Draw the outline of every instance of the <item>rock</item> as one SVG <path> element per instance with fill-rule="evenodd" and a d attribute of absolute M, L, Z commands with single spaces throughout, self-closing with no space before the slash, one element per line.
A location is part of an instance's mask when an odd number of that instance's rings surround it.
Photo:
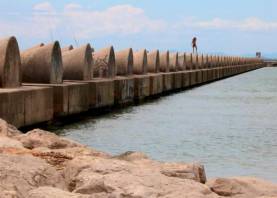
<path fill-rule="evenodd" d="M 148 156 L 143 153 L 139 152 L 127 151 L 129 152 L 126 152 L 120 155 L 113 157 L 121 160 L 130 161 L 135 161 L 139 160 L 148 159 Z"/>
<path fill-rule="evenodd" d="M 74 193 L 68 192 L 57 188 L 49 187 L 40 187 L 33 190 L 31 190 L 28 194 L 28 198 L 92 198 L 94 197 L 89 195 L 85 195 Z"/>
<path fill-rule="evenodd" d="M 206 182 L 206 174 L 203 166 L 198 164 L 174 163 L 167 163 L 155 161 L 148 158 L 145 154 L 137 152 L 127 152 L 117 156 L 111 156 L 103 152 L 95 150 L 45 131 L 37 129 L 24 134 L 21 133 L 1 119 L 0 122 L 0 198 L 99 198 L 154 198 L 158 197 L 169 198 L 218 198 L 222 197 L 239 198 L 277 198 L 277 185 L 258 179 L 246 177 L 242 177 L 225 179 L 221 178 L 212 180 Z"/>
<path fill-rule="evenodd" d="M 104 158 L 109 158 L 112 156 L 108 154 L 94 149 L 83 146 L 84 147 L 76 147 L 61 149 L 52 149 L 52 151 L 61 153 L 62 154 L 69 156 L 72 158 L 83 156 L 99 157 Z"/>
<path fill-rule="evenodd" d="M 193 180 L 169 176 L 161 173 L 162 167 L 157 167 L 157 164 L 153 163 L 145 163 L 144 160 L 132 162 L 113 158 L 83 157 L 78 157 L 68 162 L 68 163 L 64 173 L 67 185 L 69 190 L 75 193 L 86 194 L 88 195 L 92 194 L 96 195 L 105 193 L 107 198 L 108 196 L 121 197 L 140 197 L 144 198 L 153 197 L 192 197 L 193 194 L 196 197 L 205 197 L 210 198 L 219 196 L 214 193 L 205 185 Z"/>
<path fill-rule="evenodd" d="M 204 168 L 204 166 L 199 164 L 192 164 L 174 163 L 163 163 L 165 164 L 161 164 L 161 173 L 169 177 L 176 177 L 186 179 L 191 179 L 199 182 L 205 184 L 206 182 L 206 174 Z"/>
<path fill-rule="evenodd" d="M 0 148 L 24 148 L 21 142 L 18 141 L 10 138 L 8 137 L 0 137 Z"/>
<path fill-rule="evenodd" d="M 277 185 L 275 184 L 270 183 L 263 180 L 250 177 L 237 177 L 235 178 L 228 178 L 230 179 L 223 178 L 219 178 L 208 181 L 207 185 L 209 186 L 212 191 L 221 196 L 237 198 L 259 198 L 263 196 L 268 197 L 272 197 L 277 196 Z"/>
<path fill-rule="evenodd" d="M 197 164 L 174 163 L 166 163 L 150 160 L 145 154 L 138 152 L 133 152 L 129 151 L 118 156 L 115 156 L 114 158 L 131 162 L 138 164 L 143 164 L 153 168 L 165 175 L 169 177 L 177 177 L 183 179 L 190 179 L 203 183 L 207 182 L 206 181 L 206 176 L 204 168 L 204 166 Z"/>
<path fill-rule="evenodd" d="M 12 191 L 2 190 L 4 191 L 0 191 L 0 197 L 3 198 L 18 198 L 16 191 Z"/>
<path fill-rule="evenodd" d="M 24 155 L 0 154 L 0 192 L 4 192 L 11 197 L 16 191 L 16 198 L 23 198 L 28 197 L 28 192 L 33 189 L 42 186 L 49 186 L 58 187 L 64 190 L 65 186 L 61 174 L 48 164 L 44 161 L 38 158 L 34 157 L 30 155 Z"/>
<path fill-rule="evenodd" d="M 22 134 L 21 132 L 16 129 L 17 128 L 13 126 L 8 124 L 7 122 L 1 119 L 0 120 L 0 138 L 4 136 L 9 137 L 11 137 Z"/>
<path fill-rule="evenodd" d="M 62 138 L 54 134 L 43 130 L 37 129 L 36 129 L 24 134 L 23 134 L 17 137 L 17 141 L 18 139 L 22 143 L 25 148 L 32 149 L 39 147 L 46 147 L 52 149 L 58 149 L 76 147 L 82 147 L 82 145 L 74 142 L 73 141 Z"/>

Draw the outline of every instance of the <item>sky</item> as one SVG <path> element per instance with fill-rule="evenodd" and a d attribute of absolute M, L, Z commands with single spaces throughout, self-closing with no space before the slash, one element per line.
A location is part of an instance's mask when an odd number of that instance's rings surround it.
<path fill-rule="evenodd" d="M 72 44 L 77 47 L 87 43 L 91 44 L 95 50 L 112 45 L 118 50 L 131 47 L 135 50 L 143 48 L 150 50 L 156 49 L 178 51 L 191 51 L 191 40 L 195 35 L 198 39 L 199 52 L 214 54 L 243 55 L 254 55 L 257 50 L 269 56 L 277 55 L 277 0 L 271 0 L 149 0 L 81 0 L 77 1 L 61 0 L 0 0 L 0 37 L 5 37 L 13 35 L 17 37 L 21 50 L 23 50 L 43 42 L 47 43 L 59 40 L 62 47 Z"/>

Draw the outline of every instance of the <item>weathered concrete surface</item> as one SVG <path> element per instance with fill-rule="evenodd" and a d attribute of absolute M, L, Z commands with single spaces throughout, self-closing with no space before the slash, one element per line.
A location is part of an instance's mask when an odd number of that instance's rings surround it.
<path fill-rule="evenodd" d="M 178 72 L 179 68 L 180 70 L 184 67 L 179 63 L 184 64 L 184 56 L 181 55 L 180 58 L 183 60 L 179 61 L 179 53 L 175 52 L 177 53 L 170 53 L 169 60 L 169 67 L 171 74 L 172 72 L 173 77 L 172 84 L 172 88 L 173 90 L 180 89 L 182 85 L 182 76 L 181 72 Z"/>
<path fill-rule="evenodd" d="M 161 73 L 163 77 L 163 92 L 169 92 L 173 90 L 172 88 L 174 80 L 174 74 L 170 72 L 166 72 L 168 73 Z"/>
<path fill-rule="evenodd" d="M 134 87 L 135 85 L 133 76 L 118 76 L 114 78 L 114 90 L 115 104 L 118 105 L 130 104 L 133 103 L 134 99 Z"/>
<path fill-rule="evenodd" d="M 147 55 L 148 62 L 147 67 L 147 71 L 150 73 L 155 73 L 160 72 L 160 54 L 159 50 L 156 50 L 149 52 Z"/>
<path fill-rule="evenodd" d="M 163 92 L 167 92 L 172 91 L 172 87 L 174 78 L 174 74 L 173 73 L 169 73 L 170 68 L 169 70 L 170 59 L 169 55 L 170 55 L 169 51 L 165 51 L 167 52 L 161 52 L 160 55 L 160 71 L 162 72 L 163 80 Z"/>
<path fill-rule="evenodd" d="M 186 62 L 186 70 L 190 70 L 193 69 L 193 61 L 192 54 L 190 53 L 186 53 L 186 60 L 185 58 Z"/>
<path fill-rule="evenodd" d="M 92 61 L 93 61 L 92 56 L 92 49 L 89 43 L 85 45 L 75 49 L 70 49 L 66 51 L 64 50 L 62 51 L 63 69 L 64 69 L 63 78 L 65 80 L 91 80 L 93 76 Z"/>
<path fill-rule="evenodd" d="M 198 65 L 198 56 L 196 54 L 192 54 L 192 69 L 197 69 Z"/>
<path fill-rule="evenodd" d="M 142 100 L 150 96 L 150 76 L 148 75 L 134 75 L 134 98 L 137 102 L 138 101 Z"/>
<path fill-rule="evenodd" d="M 87 83 L 75 82 L 65 82 L 62 84 L 43 84 L 27 83 L 23 83 L 23 85 L 28 86 L 32 86 L 49 87 L 53 88 L 54 94 L 52 95 L 53 99 L 54 109 L 54 116 L 58 117 L 81 113 L 87 111 L 89 108 L 89 86 Z"/>
<path fill-rule="evenodd" d="M 202 70 L 196 70 L 196 84 L 202 84 L 203 82 Z"/>
<path fill-rule="evenodd" d="M 147 72 L 147 51 L 144 49 L 134 52 L 133 53 L 133 74 L 139 75 L 146 74 Z"/>
<path fill-rule="evenodd" d="M 48 84 L 62 83 L 63 73 L 62 57 L 59 42 L 55 42 L 47 45 L 43 45 L 37 46 L 27 50 L 21 52 L 22 72 L 22 81 L 30 83 L 50 83 Z"/>
<path fill-rule="evenodd" d="M 123 50 L 115 53 L 115 57 L 116 73 L 119 76 L 132 75 L 133 73 L 133 62 L 134 64 L 133 57 L 133 50 L 130 48 Z"/>
<path fill-rule="evenodd" d="M 48 121 L 53 119 L 53 89 L 49 88 L 37 87 L 27 87 L 22 87 L 10 89 L 0 89 L 0 117 L 6 120 L 11 123 L 17 127 L 27 126 L 43 122 Z"/>
<path fill-rule="evenodd" d="M 189 71 L 183 71 L 182 74 L 182 88 L 186 88 L 190 87 L 191 83 L 190 85 L 190 80 L 191 76 L 190 78 L 191 72 Z"/>
<path fill-rule="evenodd" d="M 89 108 L 95 108 L 110 107 L 114 105 L 114 80 L 109 78 L 94 78 L 94 79 L 87 81 L 80 81 L 88 84 L 89 88 L 88 92 L 89 96 L 88 95 L 89 104 Z M 71 82 L 75 82 L 73 81 L 68 81 Z M 77 82 L 81 82 L 79 81 L 74 81 Z"/>
<path fill-rule="evenodd" d="M 93 67 L 94 77 L 97 78 L 111 78 L 115 77 L 116 73 L 115 59 L 115 55 L 113 46 L 112 46 L 105 48 L 95 52 L 91 55 L 93 55 L 93 62 L 94 60 Z"/>
<path fill-rule="evenodd" d="M 170 53 L 169 58 L 169 70 L 170 72 L 174 72 L 177 71 L 178 66 L 179 68 L 178 64 L 179 66 L 178 57 L 179 56 L 177 52 L 173 52 L 175 53 Z"/>
<path fill-rule="evenodd" d="M 177 71 L 181 71 L 185 70 L 186 55 L 185 53 L 178 53 L 178 58 Z"/>
<path fill-rule="evenodd" d="M 182 78 L 183 76 L 183 72 L 179 71 L 177 72 L 172 72 L 173 76 L 173 86 L 172 86 L 174 90 L 177 90 L 182 88 L 182 84 L 183 82 Z"/>
<path fill-rule="evenodd" d="M 191 74 L 189 75 L 190 77 L 190 84 L 191 86 L 195 86 L 197 83 L 197 71 L 195 70 L 191 70 L 193 71 L 187 71 Z"/>
<path fill-rule="evenodd" d="M 167 52 L 161 52 L 160 55 L 160 72 L 169 72 L 169 51 L 165 51 Z"/>
<path fill-rule="evenodd" d="M 202 83 L 204 83 L 208 82 L 208 69 L 202 69 Z"/>
<path fill-rule="evenodd" d="M 133 75 L 134 81 L 134 99 L 135 101 L 139 101 L 144 99 L 150 95 L 150 79 L 149 75 L 146 75 L 147 71 L 147 53 L 145 49 L 133 53 L 135 54 L 134 55 L 134 74 L 136 74 L 137 75 Z"/>
<path fill-rule="evenodd" d="M 150 76 L 150 96 L 157 96 L 163 92 L 163 77 L 162 73 L 158 73 L 156 74 L 152 73 L 148 73 L 148 76 Z"/>
<path fill-rule="evenodd" d="M 197 57 L 197 61 L 198 59 L 197 64 L 197 69 L 202 69 L 203 67 L 203 54 L 198 54 L 196 55 Z"/>
<path fill-rule="evenodd" d="M 133 52 L 131 48 L 118 52 L 116 52 L 115 56 L 116 68 L 116 72 L 117 76 L 114 79 L 114 88 L 115 104 L 117 105 L 121 105 L 133 103 L 134 99 L 135 80 L 134 79 L 132 75 L 133 73 Z"/>
<path fill-rule="evenodd" d="M 58 136 L 49 132 L 36 129 L 23 134 L 14 127 L 8 124 L 4 121 L 0 119 L 0 173 L 1 177 L 0 188 L 0 197 L 6 198 L 10 198 L 14 197 L 19 198 L 87 198 L 128 197 L 153 198 L 157 197 L 166 198 L 221 198 L 225 197 L 236 198 L 273 198 L 277 197 L 277 185 L 260 179 L 248 177 L 222 178 L 218 178 L 207 180 L 205 170 L 203 166 L 195 163 L 190 164 L 184 163 L 157 162 L 150 159 L 143 153 L 135 152 L 127 152 L 117 156 L 112 156 L 106 153 L 92 149 L 70 140 Z"/>
<path fill-rule="evenodd" d="M 17 41 L 15 37 L 8 37 L 10 38 L 0 39 L 0 88 L 12 88 L 19 87 L 21 84 L 21 65 L 20 54 L 18 45 Z"/>

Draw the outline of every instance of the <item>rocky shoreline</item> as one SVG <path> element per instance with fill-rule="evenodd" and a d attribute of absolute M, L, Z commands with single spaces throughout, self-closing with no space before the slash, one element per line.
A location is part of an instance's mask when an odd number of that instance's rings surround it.
<path fill-rule="evenodd" d="M 203 165 L 196 164 L 174 163 L 164 163 L 152 160 L 142 153 L 134 152 L 127 152 L 118 156 L 112 156 L 106 153 L 92 149 L 67 139 L 59 137 L 52 133 L 36 129 L 24 134 L 19 131 L 14 127 L 8 124 L 4 120 L 0 120 L 0 198 L 105 198 L 154 198 L 158 197 L 177 198 L 217 198 L 222 197 L 245 198 L 277 198 L 277 185 L 257 178 L 245 177 L 207 179 Z"/>

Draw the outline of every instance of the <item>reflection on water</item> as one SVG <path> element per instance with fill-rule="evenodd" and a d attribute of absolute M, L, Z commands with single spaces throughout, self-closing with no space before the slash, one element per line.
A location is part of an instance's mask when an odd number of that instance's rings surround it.
<path fill-rule="evenodd" d="M 55 131 L 63 136 L 68 137 L 95 148 L 114 154 L 118 154 L 129 150 L 145 152 L 154 159 L 165 161 L 199 162 L 205 165 L 208 177 L 250 175 L 277 181 L 277 68 L 265 68 L 248 73 L 173 95 L 142 105 L 132 107 L 103 116 L 88 118 L 76 123 L 68 125 Z"/>

